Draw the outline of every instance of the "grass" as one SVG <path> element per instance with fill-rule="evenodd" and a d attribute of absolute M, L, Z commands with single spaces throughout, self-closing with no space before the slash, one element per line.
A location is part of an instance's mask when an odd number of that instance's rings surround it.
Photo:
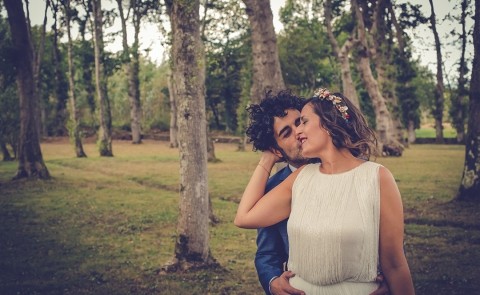
<path fill-rule="evenodd" d="M 215 214 L 221 221 L 211 228 L 210 250 L 221 266 L 220 268 L 164 275 L 159 274 L 160 267 L 173 257 L 176 221 L 178 214 L 178 150 L 167 148 L 167 143 L 148 141 L 141 145 L 132 145 L 128 142 L 114 141 L 114 158 L 99 158 L 94 144 L 85 144 L 88 159 L 75 159 L 70 145 L 63 141 L 51 141 L 41 145 L 45 160 L 53 179 L 48 181 L 9 181 L 16 169 L 16 163 L 0 161 L 0 294 L 262 294 L 253 265 L 256 231 L 237 229 L 232 223 L 238 200 L 259 156 L 252 152 L 236 152 L 236 145 L 216 144 L 216 155 L 222 162 L 209 165 L 209 187 Z M 464 147 L 455 145 L 412 145 L 401 158 L 380 158 L 376 160 L 389 168 L 395 176 L 404 200 L 406 224 L 406 250 L 418 294 L 474 294 L 480 287 L 480 204 L 465 204 L 451 201 L 459 185 L 464 155 Z"/>
<path fill-rule="evenodd" d="M 420 129 L 416 129 L 415 132 L 417 138 L 435 138 L 436 136 L 436 131 L 433 125 L 425 125 Z M 452 128 L 450 124 L 444 124 L 443 134 L 444 138 L 454 138 L 457 136 L 456 129 Z"/>

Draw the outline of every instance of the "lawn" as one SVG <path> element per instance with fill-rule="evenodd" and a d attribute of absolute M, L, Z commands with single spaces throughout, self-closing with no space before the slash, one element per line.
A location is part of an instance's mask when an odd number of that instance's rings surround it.
<path fill-rule="evenodd" d="M 415 132 L 417 138 L 435 138 L 436 136 L 436 131 L 433 125 L 431 124 L 427 125 L 423 125 L 421 129 L 416 129 Z M 444 138 L 454 138 L 457 136 L 456 129 L 452 128 L 450 124 L 444 124 L 443 134 Z"/>
<path fill-rule="evenodd" d="M 0 162 L 0 294 L 262 294 L 253 265 L 256 231 L 235 228 L 232 223 L 237 204 L 246 183 L 259 158 L 255 152 L 237 152 L 234 144 L 216 144 L 216 155 L 222 162 L 208 164 L 209 188 L 215 214 L 221 222 L 211 227 L 211 251 L 221 267 L 184 273 L 162 274 L 159 269 L 172 258 L 178 209 L 178 150 L 167 148 L 167 142 L 147 141 L 140 146 L 116 140 L 113 146 L 114 158 L 99 157 L 94 143 L 85 144 L 85 149 L 89 157 L 85 159 L 75 159 L 71 145 L 64 140 L 51 140 L 42 144 L 43 155 L 53 179 L 48 181 L 10 181 L 16 169 L 15 162 Z M 405 248 L 418 294 L 475 294 L 480 288 L 480 204 L 451 202 L 460 182 L 465 147 L 457 145 L 413 145 L 399 158 L 381 158 L 375 159 L 393 172 L 403 196 L 406 222 L 406 241 Z"/>

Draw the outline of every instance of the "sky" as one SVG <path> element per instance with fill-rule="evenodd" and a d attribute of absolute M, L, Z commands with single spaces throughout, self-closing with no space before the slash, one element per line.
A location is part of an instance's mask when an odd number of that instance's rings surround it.
<path fill-rule="evenodd" d="M 437 16 L 437 27 L 442 45 L 442 52 L 445 69 L 446 74 L 451 77 L 455 77 L 458 68 L 457 64 L 459 60 L 460 56 L 459 42 L 452 42 L 452 37 L 445 38 L 449 32 L 453 27 L 460 29 L 460 25 L 443 20 L 448 11 L 458 15 L 460 15 L 460 8 L 455 9 L 455 4 L 460 2 L 460 0 L 433 0 L 435 12 Z M 433 34 L 429 26 L 427 24 L 419 26 L 415 31 L 408 32 L 415 40 L 414 47 L 414 56 L 420 59 L 421 64 L 429 67 L 432 72 L 436 72 L 436 57 Z M 165 41 L 156 24 L 144 24 L 141 29 L 140 36 L 141 45 L 139 50 L 143 50 L 143 54 L 147 54 L 151 60 L 158 64 L 162 62 L 165 58 L 165 51 L 162 43 Z M 122 46 L 121 35 L 114 38 L 108 38 L 109 33 L 121 31 L 119 19 L 114 26 L 105 30 L 104 34 L 108 39 L 105 40 L 107 50 L 114 52 L 121 50 Z M 45 0 L 30 0 L 30 13 L 32 24 L 41 24 L 43 21 L 45 4 Z M 274 26 L 277 33 L 281 31 L 283 27 L 278 18 L 278 13 L 280 9 L 284 4 L 286 0 L 271 0 L 271 6 L 274 18 Z M 396 0 L 397 4 L 408 2 L 422 5 L 421 10 L 426 17 L 430 16 L 430 6 L 428 0 Z M 116 3 L 111 0 L 107 1 L 103 0 L 102 5 L 106 8 L 116 7 Z M 467 48 L 467 58 L 473 59 L 473 47 L 471 42 Z M 473 26 L 473 20 L 469 18 L 467 24 L 467 28 Z M 130 42 L 134 30 L 130 28 L 128 33 Z"/>

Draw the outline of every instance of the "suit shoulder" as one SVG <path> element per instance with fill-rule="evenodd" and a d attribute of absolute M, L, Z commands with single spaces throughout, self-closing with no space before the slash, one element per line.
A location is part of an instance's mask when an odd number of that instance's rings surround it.
<path fill-rule="evenodd" d="M 287 166 L 283 168 L 270 177 L 266 185 L 266 192 L 267 192 L 272 189 L 277 185 L 287 178 L 292 172 L 288 166 Z"/>

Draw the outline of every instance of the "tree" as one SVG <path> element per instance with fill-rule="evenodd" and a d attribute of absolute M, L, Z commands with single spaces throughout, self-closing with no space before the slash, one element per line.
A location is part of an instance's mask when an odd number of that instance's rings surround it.
<path fill-rule="evenodd" d="M 73 47 L 71 33 L 71 16 L 73 12 L 70 5 L 70 0 L 64 0 L 64 5 L 66 22 L 66 26 L 68 41 L 67 47 L 68 55 L 68 76 L 69 86 L 68 93 L 70 104 L 70 125 L 69 132 L 70 138 L 74 145 L 75 151 L 77 157 L 86 157 L 81 140 L 79 126 L 79 112 L 77 106 L 76 107 L 77 101 L 75 91 L 75 80 L 74 82 L 75 72 L 73 60 Z"/>
<path fill-rule="evenodd" d="M 467 131 L 465 161 L 461 183 L 457 197 L 458 200 L 465 200 L 480 201 L 480 0 L 475 0 L 475 9 L 473 39 L 474 55 L 470 85 L 469 104 L 469 115 Z"/>
<path fill-rule="evenodd" d="M 411 13 L 408 12 L 407 5 L 401 6 L 402 11 L 400 15 L 404 17 L 398 21 L 394 11 L 393 6 L 391 1 L 387 1 L 387 5 L 397 40 L 398 49 L 395 54 L 396 80 L 397 84 L 395 89 L 399 100 L 403 122 L 407 129 L 407 143 L 414 143 L 416 139 L 415 129 L 420 128 L 420 101 L 416 93 L 418 89 L 414 83 L 414 80 L 417 74 L 411 61 L 410 62 L 411 54 L 410 49 L 407 45 L 407 38 L 404 32 L 404 26 L 415 27 L 420 23 L 428 21 L 420 14 L 418 7 L 412 6 Z M 404 19 L 409 17 L 413 12 L 413 21 L 405 21 Z"/>
<path fill-rule="evenodd" d="M 175 84 L 173 88 L 176 93 L 178 134 L 180 161 L 180 209 L 177 227 L 177 236 L 175 246 L 175 257 L 166 270 L 186 269 L 206 266 L 216 263 L 210 252 L 209 245 L 209 211 L 207 165 L 205 98 L 205 74 L 204 65 L 205 61 L 203 45 L 200 38 L 199 7 L 199 0 L 191 1 L 167 1 L 166 2 L 172 30 L 172 73 Z"/>
<path fill-rule="evenodd" d="M 106 60 L 105 60 L 103 36 L 103 32 L 102 28 L 103 22 L 103 14 L 101 6 L 101 0 L 93 0 L 92 4 L 94 19 L 94 28 L 95 70 L 96 84 L 97 98 L 99 106 L 99 118 L 100 124 L 98 136 L 98 145 L 100 156 L 113 156 L 112 147 L 112 140 L 111 136 L 112 130 L 112 123 L 110 105 L 107 88 L 107 77 L 105 65 Z"/>
<path fill-rule="evenodd" d="M 246 66 L 246 62 L 247 58 L 251 58 L 251 54 L 246 54 L 244 49 L 251 45 L 248 42 L 250 35 L 248 31 L 248 17 L 243 13 L 244 9 L 241 2 L 229 0 L 213 1 L 208 3 L 209 8 L 203 22 L 202 31 L 206 49 L 206 92 L 207 118 L 212 129 L 224 130 L 227 132 L 236 132 L 238 124 L 236 110 L 238 107 L 241 91 L 241 77 L 240 72 L 242 68 Z"/>
<path fill-rule="evenodd" d="M 60 9 L 59 0 L 55 1 L 51 0 L 51 4 L 54 22 L 52 26 L 53 40 L 52 53 L 53 51 L 54 83 L 54 95 L 56 102 L 53 112 L 54 117 L 51 126 L 52 128 L 51 133 L 56 136 L 63 136 L 65 135 L 67 116 L 67 112 L 66 107 L 68 99 L 68 84 L 65 80 L 64 70 L 62 66 L 62 58 L 61 47 L 59 40 L 61 37 L 61 30 L 59 24 L 59 15 Z"/>
<path fill-rule="evenodd" d="M 15 73 L 10 69 L 14 68 L 14 50 L 8 24 L 7 19 L 0 15 L 0 60 L 3 60 L 0 64 L 0 146 L 3 156 L 3 161 L 10 161 L 16 158 L 19 131 L 20 127 L 19 116 L 19 107 L 17 89 L 15 83 Z M 11 150 L 7 147 L 10 146 Z"/>
<path fill-rule="evenodd" d="M 388 16 L 388 7 L 389 1 L 385 0 L 374 1 L 371 27 L 369 31 L 371 36 L 371 44 L 372 60 L 375 66 L 376 76 L 382 94 L 386 101 L 390 113 L 389 134 L 391 134 L 394 140 L 403 146 L 405 142 L 403 134 L 403 127 L 401 119 L 400 109 L 397 94 L 395 90 L 396 86 L 396 72 L 393 66 L 394 53 L 393 35 L 393 31 L 391 27 L 387 22 L 389 22 Z M 367 10 L 366 5 L 364 10 Z"/>
<path fill-rule="evenodd" d="M 15 78 L 12 79 L 9 75 L 0 74 L 0 147 L 3 157 L 3 161 L 13 161 L 17 156 L 18 136 L 19 138 L 18 130 L 20 129 L 18 95 L 15 85 Z M 9 150 L 8 145 L 12 148 Z M 5 62 L 9 64 L 11 62 Z"/>
<path fill-rule="evenodd" d="M 45 46 L 46 31 L 47 19 L 47 11 L 51 1 L 46 1 L 43 23 L 41 30 L 36 51 L 33 40 L 32 27 L 30 23 L 29 10 L 29 4 L 26 0 L 26 6 L 28 27 L 27 27 L 30 37 L 33 55 L 33 75 L 35 90 L 37 97 L 37 121 L 39 136 L 47 135 L 45 121 L 42 115 L 45 111 L 44 105 L 42 103 L 42 89 L 41 84 L 42 80 L 41 77 L 42 61 L 44 56 Z"/>
<path fill-rule="evenodd" d="M 34 77 L 33 66 L 33 48 L 28 31 L 27 24 L 21 1 L 13 0 L 3 0 L 7 10 L 13 44 L 15 50 L 17 55 L 15 59 L 18 91 L 20 103 L 20 130 L 18 152 L 18 169 L 14 179 L 29 178 L 50 179 L 50 174 L 43 160 L 36 121 L 37 115 L 37 96 Z"/>
<path fill-rule="evenodd" d="M 123 56 L 127 64 L 126 70 L 128 74 L 128 94 L 130 105 L 131 131 L 132 135 L 132 143 L 137 144 L 141 143 L 141 114 L 142 114 L 140 98 L 139 75 L 139 38 L 141 19 L 147 15 L 149 11 L 158 9 L 158 0 L 143 1 L 135 0 L 129 1 L 128 14 L 132 13 L 131 22 L 134 29 L 134 34 L 133 43 L 131 47 L 128 44 L 126 24 L 128 16 L 125 16 L 122 3 L 122 0 L 116 0 L 118 7 L 121 20 L 122 30 Z"/>
<path fill-rule="evenodd" d="M 210 129 L 209 123 L 207 117 L 207 112 L 204 119 L 206 119 L 204 123 L 206 127 L 206 133 L 207 139 L 206 137 L 207 149 L 207 161 L 210 162 L 215 162 L 213 163 L 220 161 L 216 157 L 214 144 Z M 211 5 L 209 1 L 205 0 L 203 6 L 204 14 L 203 19 L 200 24 L 200 36 L 201 40 L 205 40 L 205 28 L 207 16 L 208 9 Z M 205 62 L 202 65 L 203 76 L 205 77 L 206 65 L 205 49 L 202 50 L 204 57 L 201 59 Z M 211 205 L 211 201 L 209 198 L 209 205 L 210 215 L 213 216 L 213 209 Z M 202 45 L 203 47 L 203 42 Z M 204 83 L 205 85 L 205 80 Z"/>
<path fill-rule="evenodd" d="M 359 98 L 354 85 L 350 68 L 350 64 L 349 55 L 352 47 L 356 44 L 357 40 L 353 38 L 353 34 L 348 37 L 340 48 L 338 42 L 334 35 L 332 27 L 332 0 L 326 0 L 324 3 L 325 25 L 327 30 L 327 35 L 332 48 L 333 55 L 340 66 L 341 74 L 342 86 L 342 90 L 343 94 L 347 97 L 358 107 L 360 107 Z"/>
<path fill-rule="evenodd" d="M 392 151 L 397 154 L 401 155 L 403 148 L 395 139 L 391 131 L 390 125 L 391 121 L 391 115 L 387 105 L 387 103 L 372 72 L 370 60 L 370 50 L 367 38 L 367 34 L 363 17 L 363 14 L 357 0 L 353 0 L 352 5 L 353 13 L 356 19 L 357 31 L 359 42 L 357 50 L 357 67 L 360 73 L 366 89 L 370 97 L 375 113 L 376 130 L 378 138 L 379 150 L 384 154 L 388 155 Z"/>
<path fill-rule="evenodd" d="M 467 111 L 467 99 L 468 95 L 467 82 L 467 76 L 468 70 L 465 53 L 466 51 L 467 38 L 466 23 L 467 11 L 469 0 L 461 0 L 461 15 L 459 20 L 461 25 L 462 30 L 459 36 L 461 47 L 461 54 L 459 63 L 458 74 L 459 72 L 457 89 L 456 93 L 452 94 L 452 103 L 450 109 L 450 115 L 452 119 L 452 125 L 456 130 L 458 143 L 463 143 L 465 135 L 465 126 Z"/>
<path fill-rule="evenodd" d="M 280 65 L 275 31 L 274 30 L 272 13 L 269 0 L 243 0 L 250 23 L 253 61 L 253 81 L 251 91 L 251 99 L 252 103 L 259 103 L 264 96 L 265 92 L 269 90 L 276 92 L 285 88 L 285 86 Z"/>
<path fill-rule="evenodd" d="M 169 135 L 170 145 L 169 143 L 170 148 L 178 148 L 179 145 L 178 140 L 178 134 L 177 113 L 177 109 L 175 96 L 176 92 L 174 88 L 174 85 L 173 76 L 171 72 L 169 72 L 168 77 L 168 90 L 170 106 L 170 122 Z"/>
<path fill-rule="evenodd" d="M 79 61 L 80 69 L 82 69 L 82 78 L 77 82 L 81 82 L 86 94 L 86 100 L 90 108 L 90 112 L 93 116 L 97 106 L 95 100 L 95 87 L 93 81 L 93 75 L 95 67 L 95 57 L 93 41 L 86 38 L 88 25 L 91 24 L 92 7 L 91 2 L 93 0 L 82 0 L 81 2 L 82 6 L 85 11 L 85 14 L 83 18 L 76 18 L 79 28 L 79 33 L 81 37 L 80 46 L 78 46 L 76 54 Z M 94 35 L 93 28 L 92 29 L 92 35 Z"/>
<path fill-rule="evenodd" d="M 291 0 L 280 10 L 280 19 L 285 29 L 280 33 L 277 40 L 280 60 L 284 79 L 288 88 L 292 89 L 297 93 L 307 97 L 311 96 L 315 89 L 322 87 L 328 87 L 332 89 L 339 89 L 339 85 L 331 85 L 338 84 L 336 71 L 331 62 L 331 52 L 324 26 L 320 18 L 320 10 L 322 6 L 317 5 L 316 1 L 306 2 Z"/>
<path fill-rule="evenodd" d="M 434 36 L 436 53 L 437 61 L 437 71 L 436 75 L 437 81 L 435 95 L 435 100 L 432 113 L 435 119 L 436 143 L 444 143 L 443 134 L 443 122 L 444 100 L 444 86 L 442 66 L 443 65 L 442 60 L 441 44 L 440 41 L 436 26 L 436 17 L 432 0 L 429 0 L 430 5 L 431 9 L 430 21 L 432 30 Z"/>
<path fill-rule="evenodd" d="M 250 25 L 252 52 L 252 83 L 250 93 L 250 103 L 259 103 L 267 91 L 277 92 L 285 88 L 285 85 L 282 74 L 277 46 L 277 42 L 273 24 L 273 15 L 271 9 L 269 0 L 242 0 L 246 7 L 246 12 L 248 16 Z M 244 138 L 239 146 L 240 151 L 245 150 L 246 137 L 244 133 Z"/>

